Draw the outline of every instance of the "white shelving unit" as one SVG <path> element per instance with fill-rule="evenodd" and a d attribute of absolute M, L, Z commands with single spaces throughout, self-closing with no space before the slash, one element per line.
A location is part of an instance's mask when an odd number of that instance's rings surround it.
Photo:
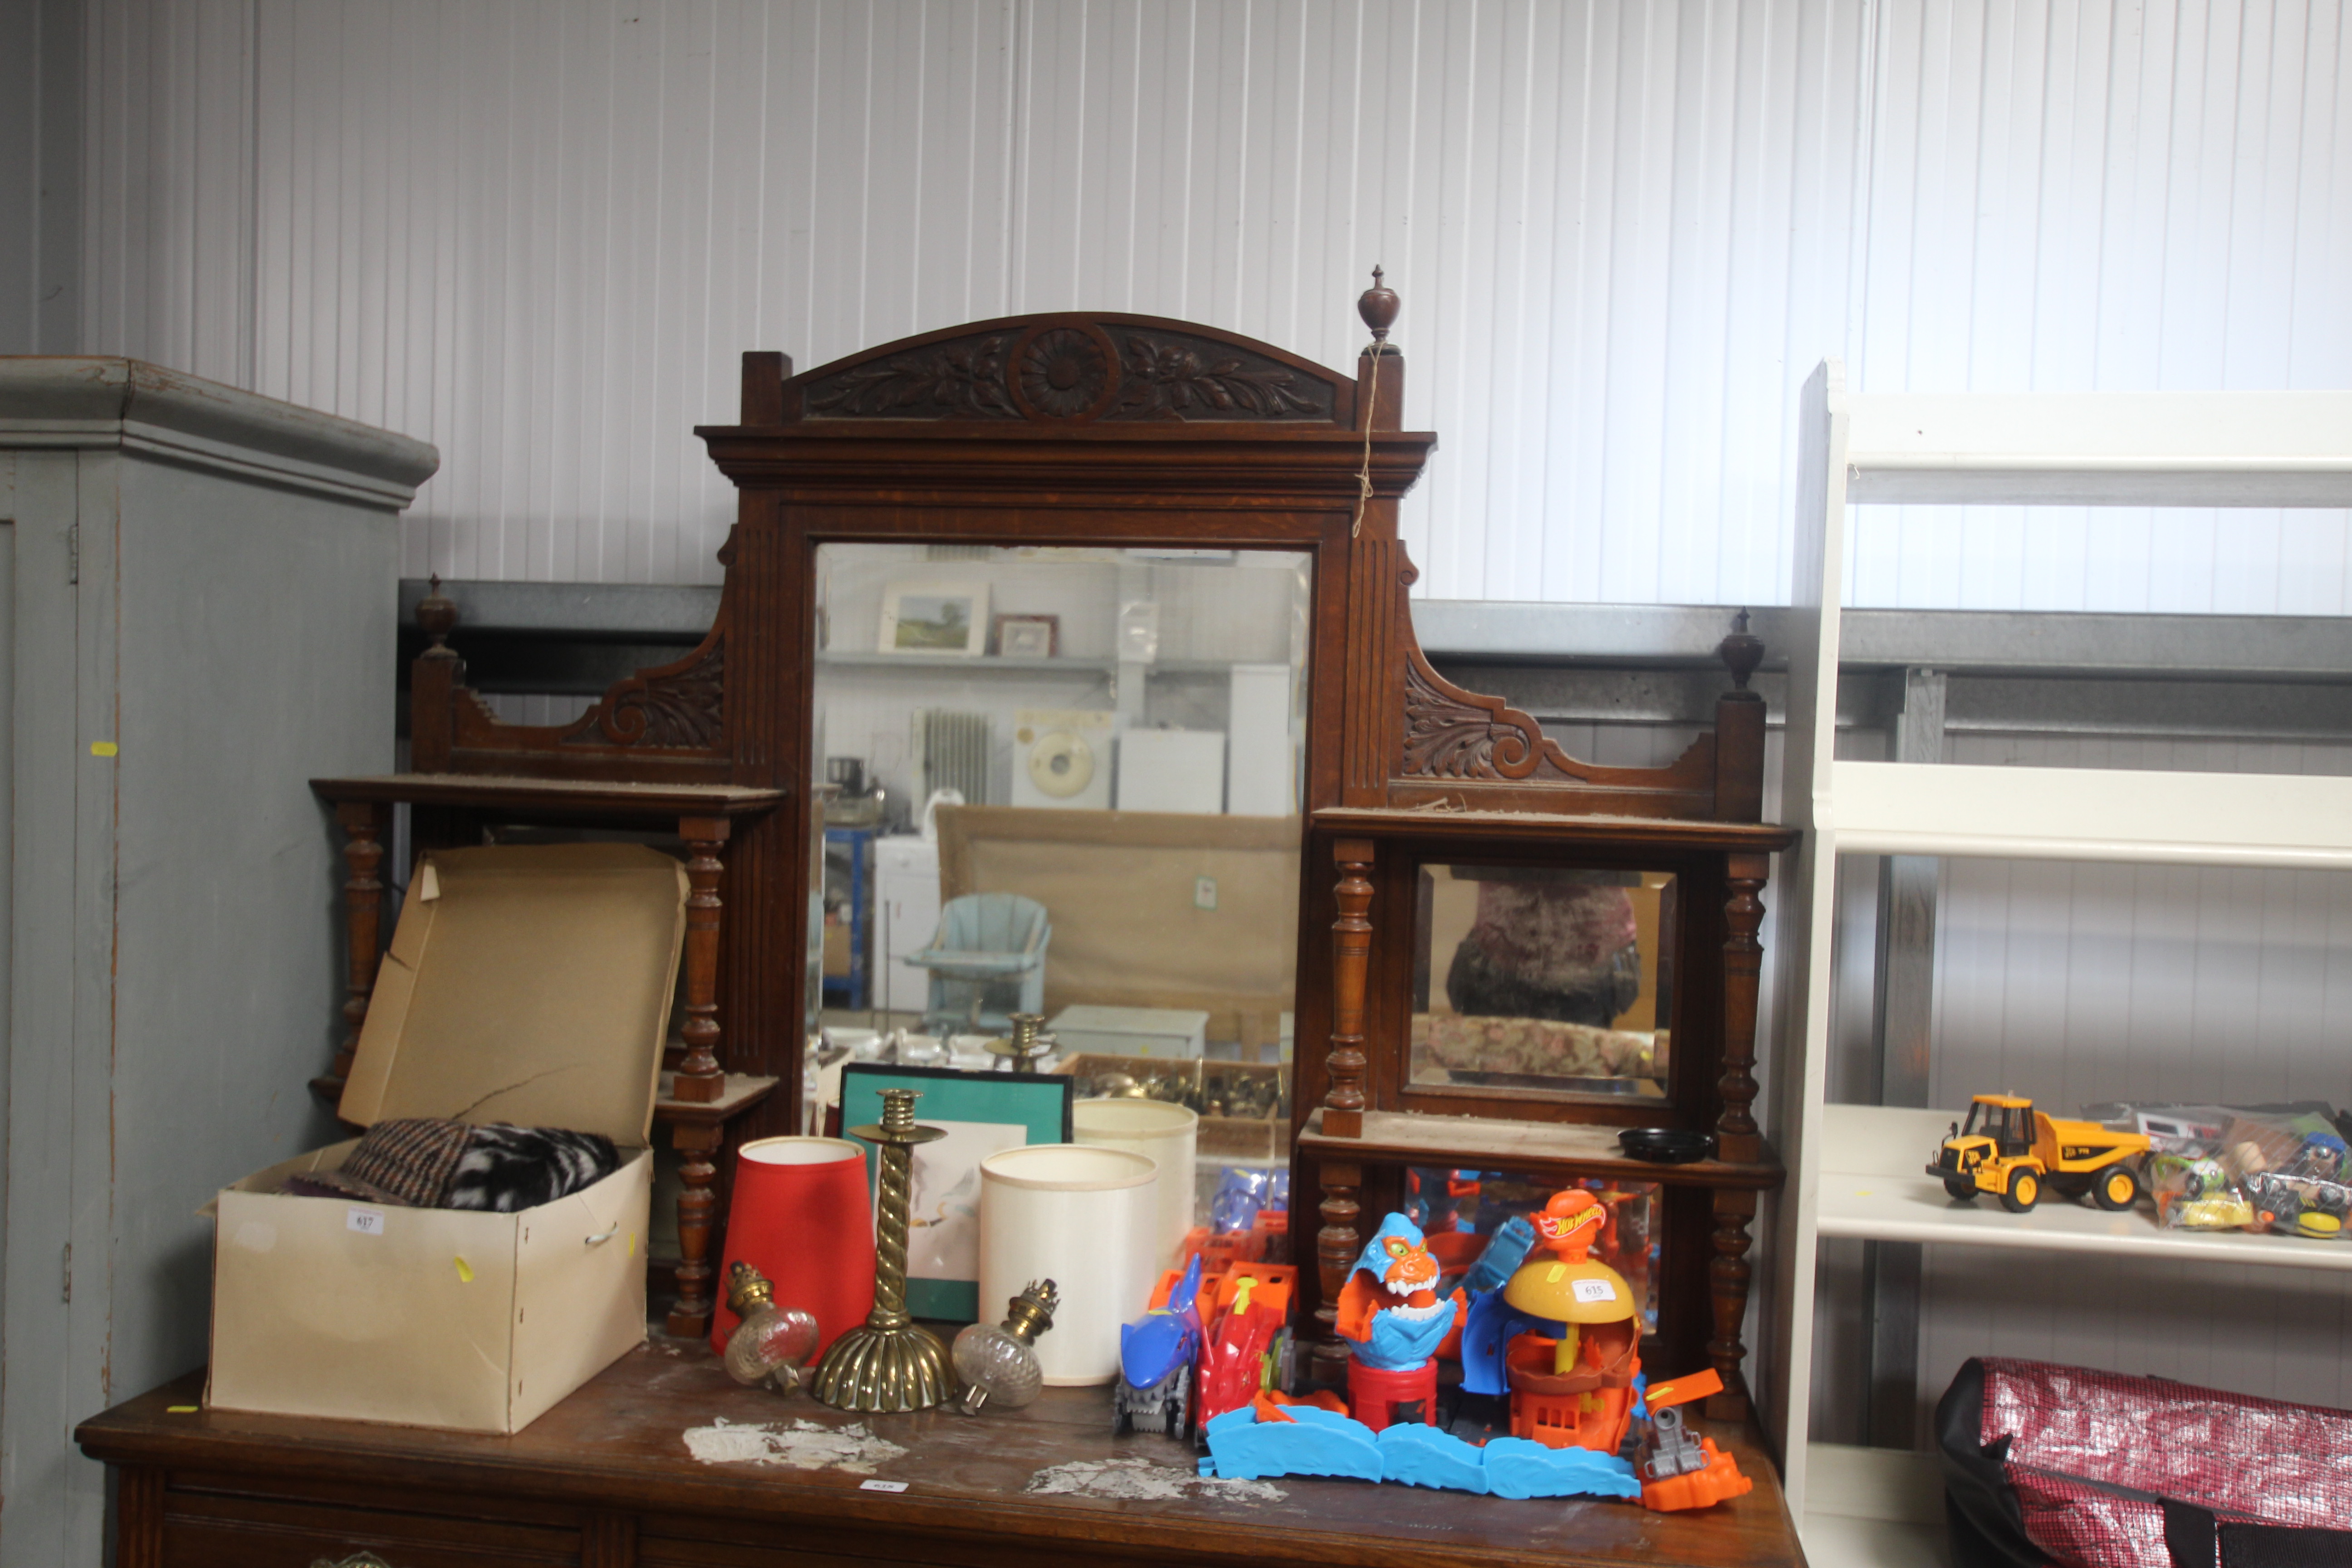
<path fill-rule="evenodd" d="M 1783 1453 L 1786 1491 L 1814 1563 L 1934 1564 L 1943 1560 L 1941 1490 L 1927 1457 L 1809 1442 L 1817 1239 L 1834 1237 L 2084 1253 L 2151 1253 L 2273 1268 L 2352 1268 L 2352 1247 L 2309 1247 L 2263 1237 L 2163 1234 L 2143 1215 L 2111 1215 L 2054 1202 L 2027 1216 L 1950 1201 L 1923 1169 L 1952 1113 L 1825 1104 L 1836 858 L 1845 852 L 2352 869 L 2352 778 L 1900 764 L 1833 760 L 1832 752 L 1848 504 L 1875 502 L 2152 506 L 2352 507 L 2352 393 L 1847 395 L 1842 363 L 1829 360 L 1808 381 L 1801 405 L 1794 616 L 1783 796 L 1783 819 L 1806 832 L 1793 874 L 1780 878 L 1781 992 L 1775 1137 L 1790 1173 L 1773 1232 L 1772 1365 L 1765 1412 Z"/>

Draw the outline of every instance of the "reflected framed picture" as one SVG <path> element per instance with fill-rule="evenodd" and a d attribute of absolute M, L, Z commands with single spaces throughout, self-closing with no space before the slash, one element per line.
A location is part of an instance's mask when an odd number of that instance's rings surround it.
<path fill-rule="evenodd" d="M 891 584 L 886 589 L 880 619 L 878 650 L 887 654 L 926 654 L 978 657 L 985 652 L 990 625 L 988 586 L 984 584 L 907 583 Z"/>
<path fill-rule="evenodd" d="M 918 1124 L 940 1128 L 948 1136 L 912 1150 L 906 1307 L 915 1318 L 965 1322 L 978 1319 L 980 1162 L 988 1155 L 1016 1146 L 1071 1142 L 1075 1079 L 1067 1075 L 1023 1075 L 851 1062 L 842 1069 L 842 1135 L 854 1138 L 853 1128 L 880 1122 L 883 1089 L 912 1089 L 920 1095 L 915 1108 Z M 870 1188 L 879 1171 L 876 1149 L 864 1143 Z"/>
<path fill-rule="evenodd" d="M 1058 616 L 999 614 L 994 618 L 996 652 L 1000 658 L 1038 659 L 1055 657 L 1058 652 Z"/>

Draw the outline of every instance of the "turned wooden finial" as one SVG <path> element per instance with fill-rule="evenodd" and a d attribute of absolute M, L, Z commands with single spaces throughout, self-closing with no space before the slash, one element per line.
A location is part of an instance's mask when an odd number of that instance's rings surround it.
<path fill-rule="evenodd" d="M 1764 651 L 1763 640 L 1748 633 L 1749 612 L 1744 607 L 1734 617 L 1733 630 L 1718 645 L 1717 655 L 1733 677 L 1736 689 L 1746 690 L 1750 678 L 1760 663 Z"/>
<path fill-rule="evenodd" d="M 426 655 L 456 656 L 446 647 L 446 637 L 457 623 L 458 610 L 455 602 L 440 592 L 440 580 L 436 574 L 429 576 L 429 594 L 418 602 L 415 611 L 415 621 L 431 640 Z"/>
<path fill-rule="evenodd" d="M 1384 342 L 1401 310 L 1401 300 L 1397 293 L 1383 285 L 1383 271 L 1377 264 L 1372 271 L 1373 286 L 1359 297 L 1358 307 L 1360 315 L 1369 328 L 1376 343 Z"/>

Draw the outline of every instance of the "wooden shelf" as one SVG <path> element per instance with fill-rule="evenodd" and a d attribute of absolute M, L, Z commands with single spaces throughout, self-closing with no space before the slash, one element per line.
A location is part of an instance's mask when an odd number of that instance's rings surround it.
<path fill-rule="evenodd" d="M 732 1073 L 724 1074 L 722 1093 L 719 1100 L 704 1102 L 677 1100 L 673 1094 L 676 1073 L 665 1070 L 659 1074 L 655 1109 L 656 1124 L 720 1125 L 765 1100 L 781 1081 L 779 1078 Z"/>
<path fill-rule="evenodd" d="M 1838 850 L 1846 853 L 1944 855 L 2325 868 L 2352 868 L 2352 777 L 2172 773 L 1948 764 L 1925 765 L 1837 761 L 1832 765 Z"/>
<path fill-rule="evenodd" d="M 1818 1179 L 1818 1231 L 1829 1237 L 2221 1262 L 2239 1266 L 2352 1271 L 2352 1244 L 2256 1234 L 2160 1228 L 2147 1209 L 2117 1213 L 2052 1196 L 2028 1214 L 2011 1215 L 1989 1194 L 1971 1203 L 1951 1199 L 1924 1167 L 1956 1118 L 1949 1110 L 1833 1105 L 1824 1106 L 1821 1123 L 1822 1167 Z"/>
<path fill-rule="evenodd" d="M 1618 1144 L 1619 1127 L 1582 1122 L 1538 1122 L 1387 1111 L 1365 1111 L 1361 1138 L 1332 1137 L 1322 1132 L 1324 1110 L 1313 1110 L 1297 1143 L 1300 1151 L 1339 1159 L 1357 1159 L 1430 1165 L 1544 1171 L 1572 1167 L 1577 1173 L 1662 1185 L 1768 1190 L 1780 1186 L 1784 1173 L 1776 1158 L 1752 1163 L 1712 1160 L 1679 1164 L 1658 1163 L 1628 1158 Z"/>
<path fill-rule="evenodd" d="M 818 666 L 848 668 L 896 668 L 962 671 L 975 674 L 1070 677 L 1115 673 L 1130 664 L 1148 675 L 1223 675 L 1236 665 L 1280 663 L 1276 660 L 1175 658 L 1123 661 L 1114 658 L 1084 658 L 1063 656 L 1032 658 L 927 653 L 886 653 L 878 652 L 824 652 L 815 656 Z"/>
<path fill-rule="evenodd" d="M 1801 836 L 1796 831 L 1769 824 L 1612 816 L 1352 807 L 1327 807 L 1312 813 L 1313 826 L 1325 831 L 1377 837 L 1390 835 L 1468 839 L 1502 837 L 1544 845 L 1604 844 L 1635 849 L 1731 849 L 1767 854 L 1791 847 Z"/>
<path fill-rule="evenodd" d="M 1807 1468 L 1811 1478 L 1808 1506 L 1799 1523 L 1801 1539 L 1811 1568 L 1949 1568 L 1948 1536 L 1943 1510 L 1941 1478 L 1933 1456 L 1904 1451 L 1816 1443 L 1810 1446 Z"/>
<path fill-rule="evenodd" d="M 852 652 L 819 652 L 814 661 L 821 667 L 853 668 L 899 668 L 932 671 L 953 670 L 975 674 L 1072 678 L 1083 675 L 1101 675 L 1117 671 L 1118 661 L 1109 658 L 1085 658 L 1056 656 L 1040 658 L 1023 658 L 994 656 L 912 653 Z"/>
<path fill-rule="evenodd" d="M 404 773 L 312 779 L 309 784 L 320 797 L 331 801 L 407 803 L 550 813 L 611 815 L 751 816 L 769 812 L 789 798 L 789 790 L 685 783 L 604 782 L 513 775 L 456 773 Z"/>

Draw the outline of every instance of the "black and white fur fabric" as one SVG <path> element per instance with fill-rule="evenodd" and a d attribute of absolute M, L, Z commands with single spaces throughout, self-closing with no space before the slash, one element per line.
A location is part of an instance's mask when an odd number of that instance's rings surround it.
<path fill-rule="evenodd" d="M 531 1208 L 590 1186 L 619 1168 L 618 1153 L 613 1142 L 603 1134 L 489 1123 L 471 1129 L 450 1181 L 444 1207 L 508 1213 Z"/>
<path fill-rule="evenodd" d="M 621 1158 L 612 1140 L 601 1134 L 494 1123 L 476 1126 L 436 1118 L 406 1118 L 381 1121 L 370 1129 L 337 1170 L 299 1173 L 288 1178 L 285 1190 L 294 1194 L 351 1198 L 395 1205 L 510 1213 L 529 1209 L 582 1190 L 618 1169 Z"/>

